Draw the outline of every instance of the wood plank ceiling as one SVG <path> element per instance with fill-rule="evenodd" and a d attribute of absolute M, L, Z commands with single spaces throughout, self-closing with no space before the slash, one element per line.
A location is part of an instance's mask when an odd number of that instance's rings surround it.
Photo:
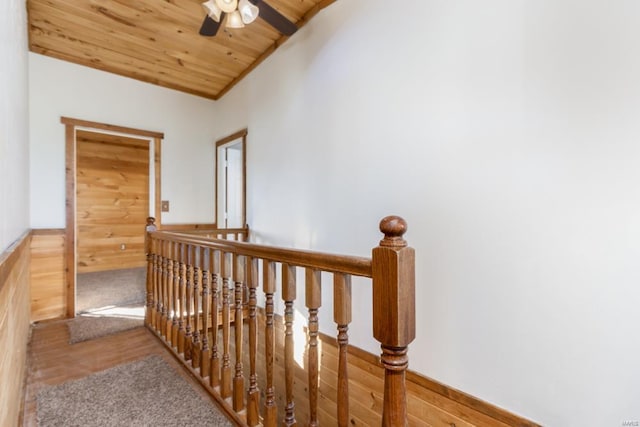
<path fill-rule="evenodd" d="M 216 37 L 204 37 L 198 34 L 205 15 L 201 0 L 27 0 L 30 50 L 41 54 L 211 99 L 218 99 L 223 95 L 288 39 L 260 18 L 241 29 L 221 29 Z M 266 0 L 266 2 L 299 27 L 336 0 Z"/>

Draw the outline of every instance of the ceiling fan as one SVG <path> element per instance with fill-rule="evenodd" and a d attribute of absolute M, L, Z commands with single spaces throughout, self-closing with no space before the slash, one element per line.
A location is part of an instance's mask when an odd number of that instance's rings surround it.
<path fill-rule="evenodd" d="M 258 16 L 264 20 L 281 33 L 289 37 L 297 31 L 297 26 L 264 1 L 260 0 L 208 0 L 202 4 L 207 13 L 200 29 L 199 34 L 205 36 L 216 36 L 226 14 L 227 15 L 226 26 L 230 28 L 240 28 L 254 21 Z"/>

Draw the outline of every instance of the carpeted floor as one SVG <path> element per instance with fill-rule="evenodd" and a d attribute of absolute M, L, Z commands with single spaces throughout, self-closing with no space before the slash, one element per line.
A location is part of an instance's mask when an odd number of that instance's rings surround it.
<path fill-rule="evenodd" d="M 160 356 L 152 356 L 140 361 L 117 366 L 84 378 L 45 388 L 37 395 L 37 409 L 38 427 L 61 427 L 155 426 L 232 426 L 225 416 L 220 413 L 212 402 L 201 396 L 172 368 Z"/>
<path fill-rule="evenodd" d="M 77 295 L 76 308 L 78 312 L 82 312 L 109 306 L 143 305 L 145 301 L 145 286 L 146 268 L 138 268 L 115 270 L 77 274 Z"/>
<path fill-rule="evenodd" d="M 77 343 L 115 333 L 142 326 L 144 320 L 145 286 L 146 268 L 136 268 L 77 274 L 77 307 L 79 314 L 76 318 L 68 322 L 70 340 L 71 344 Z"/>

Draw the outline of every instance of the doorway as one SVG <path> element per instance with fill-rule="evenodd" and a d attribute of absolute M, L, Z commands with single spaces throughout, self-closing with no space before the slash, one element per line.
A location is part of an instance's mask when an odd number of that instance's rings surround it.
<path fill-rule="evenodd" d="M 216 144 L 216 159 L 215 163 L 216 189 L 215 200 L 216 224 L 218 228 L 241 228 L 246 226 L 246 146 L 247 128 L 215 142 Z"/>
<path fill-rule="evenodd" d="M 144 266 L 144 230 L 146 216 L 156 216 L 156 224 L 160 225 L 160 160 L 162 133 L 141 130 L 63 117 L 60 121 L 65 125 L 66 143 L 66 234 L 65 238 L 66 290 L 66 317 L 75 317 L 77 309 L 77 272 L 95 272 L 111 268 L 124 268 L 130 265 Z"/>

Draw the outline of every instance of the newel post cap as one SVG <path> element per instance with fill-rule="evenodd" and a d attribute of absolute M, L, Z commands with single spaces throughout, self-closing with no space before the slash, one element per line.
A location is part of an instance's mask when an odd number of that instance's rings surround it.
<path fill-rule="evenodd" d="M 147 232 L 152 231 L 156 231 L 157 229 L 157 227 L 155 223 L 156 219 L 153 217 L 147 217 L 146 222 L 146 226 L 145 228 Z"/>
<path fill-rule="evenodd" d="M 408 243 L 404 240 L 403 236 L 406 232 L 408 228 L 407 222 L 402 217 L 393 215 L 383 218 L 380 222 L 379 227 L 380 231 L 386 236 L 380 241 L 380 246 L 387 247 L 406 247 Z"/>

